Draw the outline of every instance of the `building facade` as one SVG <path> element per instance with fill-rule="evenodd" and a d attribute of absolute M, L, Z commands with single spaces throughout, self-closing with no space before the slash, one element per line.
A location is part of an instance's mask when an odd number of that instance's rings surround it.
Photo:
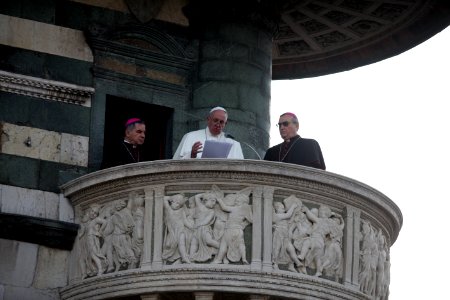
<path fill-rule="evenodd" d="M 174 299 L 178 296 L 205 299 L 235 297 L 266 297 L 350 299 L 387 295 L 386 287 L 376 293 L 376 276 L 370 280 L 358 270 L 364 263 L 354 256 L 371 243 L 384 242 L 384 261 L 388 264 L 388 249 L 396 239 L 401 226 L 401 213 L 393 203 L 377 192 L 336 175 L 299 169 L 300 178 L 274 164 L 244 162 L 253 173 L 218 164 L 223 171 L 213 175 L 220 179 L 216 186 L 201 177 L 212 173 L 208 165 L 196 173 L 195 166 L 167 162 L 168 166 L 182 170 L 180 183 L 159 161 L 171 158 L 184 133 L 203 127 L 210 107 L 223 105 L 229 112 L 227 131 L 242 143 L 245 159 L 255 159 L 263 155 L 269 144 L 270 81 L 274 79 L 311 77 L 349 69 L 400 53 L 433 35 L 450 23 L 449 5 L 443 1 L 235 1 L 173 0 L 160 1 L 106 0 L 23 0 L 1 2 L 0 10 L 0 299 L 110 299 L 117 297 L 136 299 Z M 164 232 L 172 225 L 164 208 L 164 198 L 182 194 L 189 198 L 213 190 L 224 196 L 239 194 L 247 195 L 252 215 L 259 215 L 243 228 L 248 267 L 242 259 L 220 268 L 219 277 L 204 285 L 174 280 L 176 288 L 164 289 L 164 281 L 176 272 L 199 279 L 213 274 L 210 260 L 178 267 L 167 257 L 163 259 Z M 271 237 L 283 233 L 272 231 L 271 207 L 288 199 L 291 195 L 299 199 L 298 207 L 310 211 L 323 205 L 337 223 L 336 235 L 344 239 L 333 247 L 342 251 L 342 266 L 337 275 L 313 276 L 317 270 L 311 262 L 293 273 L 287 257 L 280 258 L 280 271 L 275 269 L 272 255 L 278 251 Z M 131 206 L 130 193 L 138 193 L 145 200 L 133 217 L 132 227 L 154 232 L 155 236 L 146 234 L 141 249 L 116 248 L 129 253 L 125 264 L 92 258 L 93 250 L 79 254 L 84 234 L 100 249 L 106 247 L 104 232 L 94 232 L 101 222 L 91 228 L 91 235 L 85 233 L 90 210 L 106 222 L 113 222 L 113 209 L 117 201 Z M 110 195 L 115 183 L 128 182 L 127 168 L 118 169 L 119 178 L 111 178 L 107 171 L 99 171 L 104 154 L 122 133 L 123 124 L 130 116 L 146 120 L 148 137 L 145 147 L 154 162 L 142 167 L 145 172 L 156 172 L 157 184 L 147 182 L 143 173 L 136 173 L 142 184 L 126 186 Z M 293 185 L 303 183 L 300 188 L 290 187 L 269 175 L 271 169 Z M 84 189 L 102 189 L 103 196 L 82 197 Z M 301 250 L 283 242 L 278 244 L 305 260 Z M 240 275 L 245 285 L 223 284 L 228 278 Z M 137 278 L 143 279 L 129 293 L 124 286 Z M 150 214 L 161 217 L 157 223 L 148 221 Z M 135 223 L 141 211 L 147 223 Z M 222 207 L 217 213 L 227 217 L 230 212 Z M 119 288 L 111 290 L 115 278 L 119 278 Z M 132 239 L 138 234 L 129 232 L 122 239 Z M 91 174 L 103 184 L 91 181 Z M 277 293 L 276 285 L 286 285 Z M 190 285 L 200 289 L 196 295 Z M 337 291 L 328 294 L 325 287 Z M 157 281 L 148 274 L 159 276 Z"/>

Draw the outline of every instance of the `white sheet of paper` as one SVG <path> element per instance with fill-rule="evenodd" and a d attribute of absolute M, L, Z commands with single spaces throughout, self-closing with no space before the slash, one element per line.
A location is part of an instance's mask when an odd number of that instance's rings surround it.
<path fill-rule="evenodd" d="M 216 141 L 206 140 L 203 146 L 203 149 L 202 158 L 227 158 L 233 144 L 232 143 L 222 142 Z"/>

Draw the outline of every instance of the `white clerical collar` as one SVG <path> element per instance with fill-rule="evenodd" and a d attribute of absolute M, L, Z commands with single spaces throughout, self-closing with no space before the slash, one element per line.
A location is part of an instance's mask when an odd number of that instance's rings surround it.
<path fill-rule="evenodd" d="M 206 137 L 207 141 L 209 139 L 215 139 L 219 140 L 224 138 L 225 137 L 224 134 L 223 130 L 219 135 L 213 135 L 210 131 L 208 127 L 206 127 L 205 132 Z"/>
<path fill-rule="evenodd" d="M 124 138 L 124 143 L 125 143 L 133 147 L 134 148 L 138 147 L 136 146 L 138 145 L 133 144 L 127 140 L 125 139 Z"/>

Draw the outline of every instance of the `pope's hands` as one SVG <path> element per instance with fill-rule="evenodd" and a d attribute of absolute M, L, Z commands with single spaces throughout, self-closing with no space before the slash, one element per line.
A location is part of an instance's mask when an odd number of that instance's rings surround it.
<path fill-rule="evenodd" d="M 196 158 L 198 153 L 202 152 L 203 145 L 202 144 L 200 141 L 198 141 L 194 143 L 191 150 L 191 158 Z"/>

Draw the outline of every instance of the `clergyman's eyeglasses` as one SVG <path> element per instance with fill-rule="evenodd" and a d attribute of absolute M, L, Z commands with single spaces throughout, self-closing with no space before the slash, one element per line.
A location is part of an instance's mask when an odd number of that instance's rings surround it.
<path fill-rule="evenodd" d="M 275 126 L 279 127 L 283 126 L 285 127 L 289 126 L 289 124 L 293 123 L 289 121 L 285 121 L 283 122 L 277 123 L 277 125 Z"/>
<path fill-rule="evenodd" d="M 223 126 L 226 124 L 226 121 L 214 118 L 212 118 L 212 122 L 215 124 L 217 124 L 217 123 Z"/>

